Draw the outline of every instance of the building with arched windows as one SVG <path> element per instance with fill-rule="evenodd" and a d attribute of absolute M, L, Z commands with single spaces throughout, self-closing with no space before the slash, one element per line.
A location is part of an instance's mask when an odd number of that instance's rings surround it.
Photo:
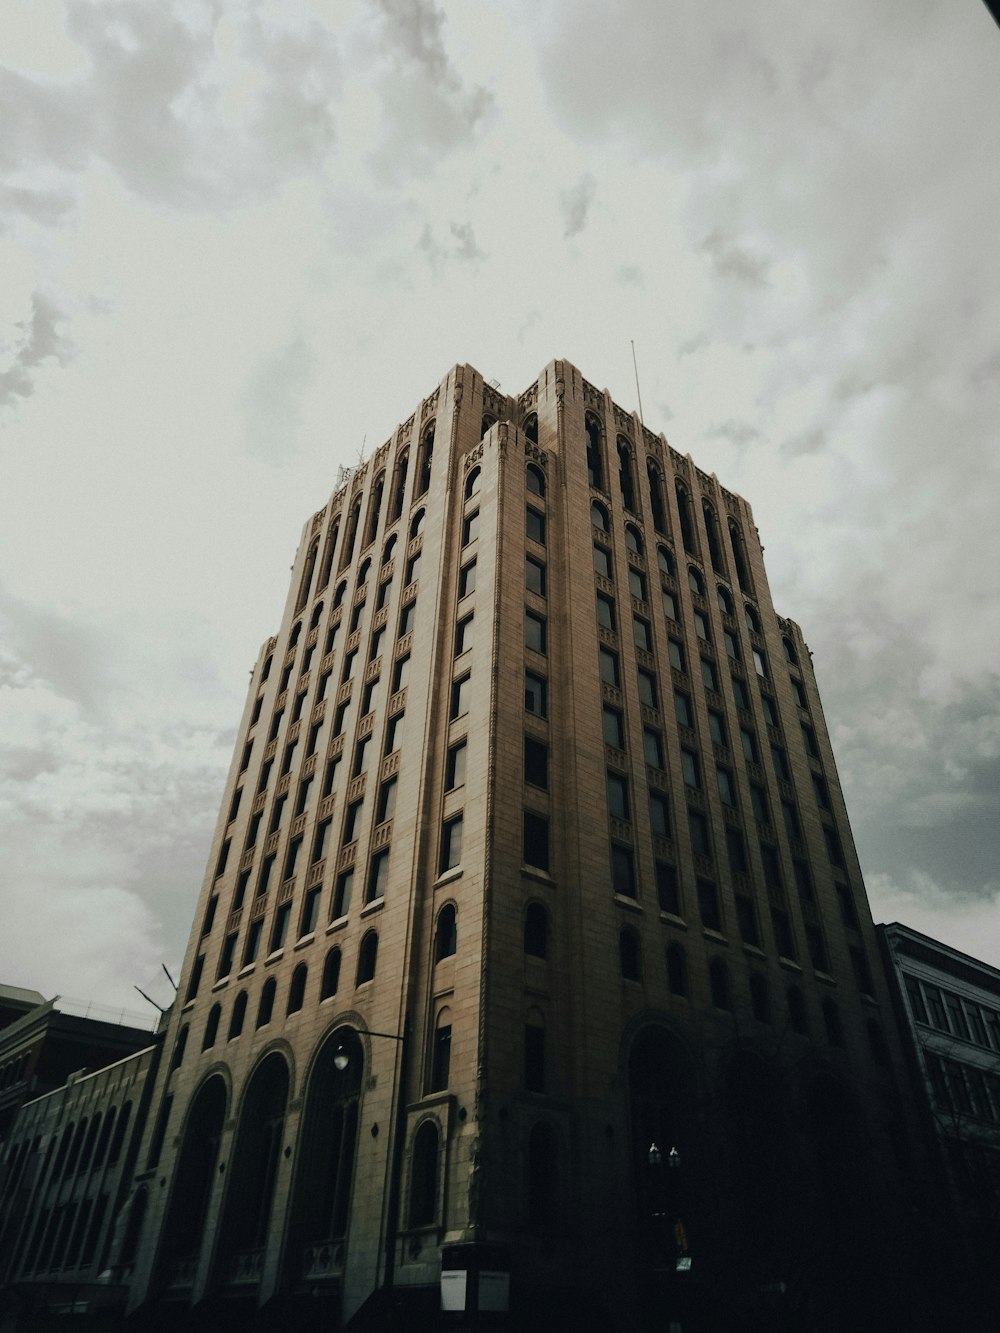
<path fill-rule="evenodd" d="M 192 1309 L 266 1311 L 338 1328 L 383 1302 L 418 1311 L 510 1304 L 512 1329 L 544 1311 L 547 1328 L 630 1328 L 648 1307 L 703 1327 L 765 1326 L 783 1301 L 789 1328 L 861 1327 L 882 1299 L 897 1319 L 912 1272 L 906 1186 L 913 1173 L 904 1070 L 810 655 L 798 626 L 773 608 L 751 507 L 560 360 L 517 398 L 502 395 L 469 366 L 458 366 L 304 526 L 280 628 L 260 650 L 249 689 L 146 1131 L 163 1136 L 129 1275 L 132 1308 L 184 1323 Z"/>

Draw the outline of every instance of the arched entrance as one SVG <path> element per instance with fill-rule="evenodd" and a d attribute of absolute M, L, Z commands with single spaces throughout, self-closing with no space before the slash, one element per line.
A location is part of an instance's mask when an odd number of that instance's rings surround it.
<path fill-rule="evenodd" d="M 216 1167 L 228 1100 L 227 1086 L 220 1075 L 208 1077 L 197 1092 L 189 1108 L 177 1161 L 170 1204 L 163 1229 L 157 1286 L 161 1289 L 189 1290 L 193 1284 L 203 1240 L 206 1220 L 213 1185 L 217 1177 Z"/>

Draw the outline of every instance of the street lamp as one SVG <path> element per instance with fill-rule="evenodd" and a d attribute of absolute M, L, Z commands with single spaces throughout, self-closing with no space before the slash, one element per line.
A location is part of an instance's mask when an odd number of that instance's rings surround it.
<path fill-rule="evenodd" d="M 352 1025 L 347 1025 L 358 1035 L 373 1037 L 381 1037 L 394 1040 L 401 1043 L 405 1043 L 406 1035 L 393 1034 L 374 1031 L 369 1029 L 357 1028 Z M 341 1042 L 337 1047 L 334 1054 L 334 1064 L 338 1072 L 343 1072 L 348 1066 L 350 1062 L 350 1054 Z"/>

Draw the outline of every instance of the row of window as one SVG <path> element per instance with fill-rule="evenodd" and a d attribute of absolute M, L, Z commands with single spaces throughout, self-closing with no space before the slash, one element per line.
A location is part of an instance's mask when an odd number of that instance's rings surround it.
<path fill-rule="evenodd" d="M 1000 1012 L 908 974 L 904 980 L 913 1015 L 917 1022 L 990 1050 L 1000 1053 Z"/>
<path fill-rule="evenodd" d="M 940 1111 L 955 1117 L 970 1116 L 1000 1124 L 1000 1074 L 925 1051 L 924 1056 L 934 1095 L 934 1103 Z"/>

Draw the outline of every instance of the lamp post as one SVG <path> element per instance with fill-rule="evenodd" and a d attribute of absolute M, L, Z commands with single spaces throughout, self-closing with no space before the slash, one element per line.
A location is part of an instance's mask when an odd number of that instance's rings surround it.
<path fill-rule="evenodd" d="M 407 1067 L 409 1022 L 406 1017 L 402 1034 L 382 1032 L 345 1024 L 357 1035 L 395 1040 L 400 1046 L 399 1075 L 395 1090 L 395 1109 L 392 1142 L 390 1146 L 390 1167 L 386 1225 L 387 1230 L 384 1275 L 382 1287 L 391 1302 L 394 1282 L 396 1247 L 399 1224 L 400 1189 L 406 1128 L 406 1105 L 405 1094 Z M 342 1072 L 349 1066 L 351 1056 L 346 1047 L 340 1044 L 335 1051 L 333 1061 L 336 1069 Z"/>
<path fill-rule="evenodd" d="M 669 1326 L 670 1333 L 681 1333 L 679 1289 L 677 1274 L 690 1272 L 691 1264 L 685 1228 L 680 1213 L 679 1181 L 681 1158 L 677 1148 L 672 1146 L 666 1156 L 666 1175 L 663 1171 L 664 1155 L 654 1140 L 648 1151 L 648 1163 L 651 1174 L 651 1236 L 653 1245 L 652 1268 L 653 1274 L 663 1274 L 663 1295 L 671 1295 L 672 1315 Z M 654 1282 L 654 1291 L 660 1284 Z"/>

